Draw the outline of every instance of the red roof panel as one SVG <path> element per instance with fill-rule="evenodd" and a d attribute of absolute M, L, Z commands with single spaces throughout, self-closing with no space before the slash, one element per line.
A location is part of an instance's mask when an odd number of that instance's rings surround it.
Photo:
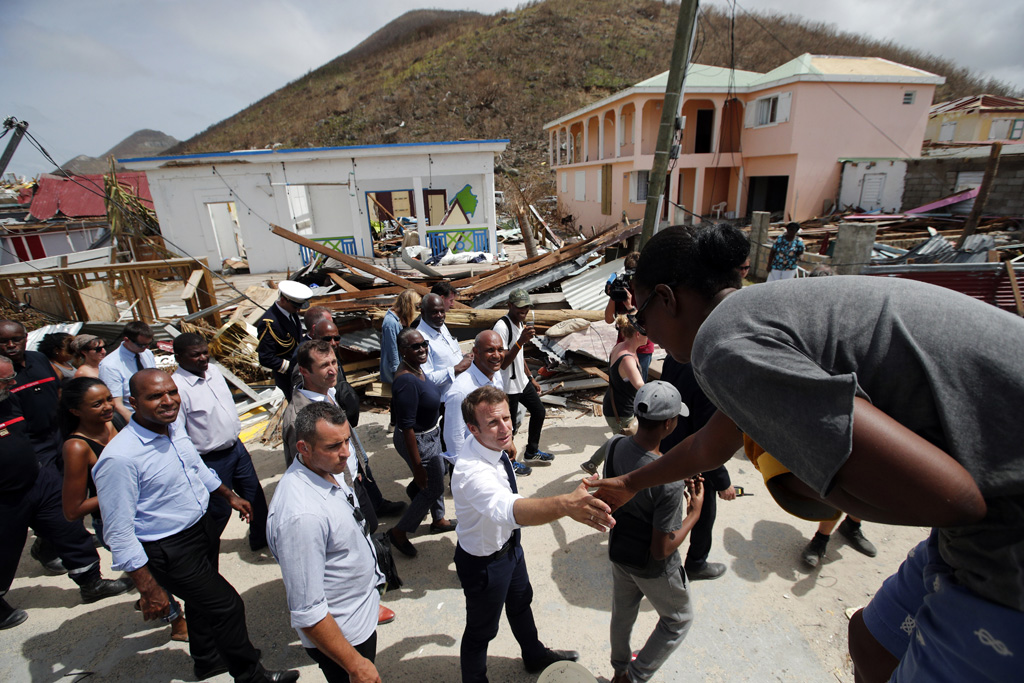
<path fill-rule="evenodd" d="M 73 176 L 74 180 L 50 174 L 42 174 L 38 180 L 38 185 L 30 209 L 30 215 L 40 221 L 49 220 L 59 215 L 68 218 L 85 218 L 106 216 L 104 201 L 104 175 L 93 175 Z M 118 182 L 131 188 L 149 208 L 154 208 L 145 172 L 124 172 L 116 174 Z"/>

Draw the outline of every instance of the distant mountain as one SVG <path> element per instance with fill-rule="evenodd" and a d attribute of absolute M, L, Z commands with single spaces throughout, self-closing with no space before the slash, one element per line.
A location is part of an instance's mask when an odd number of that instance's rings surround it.
<path fill-rule="evenodd" d="M 123 140 L 99 157 L 92 157 L 85 155 L 76 156 L 61 166 L 64 171 L 75 174 L 83 175 L 107 173 L 110 169 L 109 158 L 143 157 L 147 156 L 158 155 L 179 143 L 176 138 L 154 130 L 144 129 L 135 132 Z M 117 166 L 117 170 L 124 170 L 122 166 Z"/>
<path fill-rule="evenodd" d="M 474 12 L 414 11 L 398 17 L 353 49 L 168 151 L 173 154 L 264 148 L 278 143 L 288 147 L 302 147 L 501 138 L 512 140 L 501 164 L 546 177 L 547 141 L 542 124 L 668 69 L 679 6 L 658 0 L 532 0 L 513 10 L 485 16 Z M 692 62 L 765 73 L 803 53 L 882 57 L 944 76 L 947 82 L 936 90 L 935 102 L 978 93 L 1017 94 L 1014 86 L 986 79 L 948 60 L 896 45 L 840 31 L 835 25 L 809 22 L 792 14 L 736 12 L 735 21 L 726 7 L 703 5 Z"/>

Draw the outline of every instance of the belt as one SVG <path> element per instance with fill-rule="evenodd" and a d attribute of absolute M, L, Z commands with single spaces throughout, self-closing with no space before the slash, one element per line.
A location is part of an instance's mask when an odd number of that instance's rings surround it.
<path fill-rule="evenodd" d="M 425 436 L 433 433 L 439 429 L 440 425 L 440 421 L 429 429 L 422 431 L 413 433 L 417 436 Z"/>
<path fill-rule="evenodd" d="M 216 459 L 227 454 L 232 450 L 233 450 L 238 441 L 237 437 L 232 443 L 224 448 L 208 452 L 199 456 L 205 461 L 208 459 Z"/>

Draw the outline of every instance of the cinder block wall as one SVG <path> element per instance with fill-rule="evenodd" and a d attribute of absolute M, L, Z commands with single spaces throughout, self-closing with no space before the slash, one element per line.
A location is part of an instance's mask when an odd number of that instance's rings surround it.
<path fill-rule="evenodd" d="M 908 161 L 902 205 L 905 211 L 950 195 L 955 191 L 957 174 L 961 172 L 984 171 L 987 163 L 987 156 L 973 159 L 916 159 Z M 985 213 L 1018 216 L 1024 215 L 1024 155 L 1003 156 L 1000 160 L 998 171 L 988 200 L 985 207 Z"/>

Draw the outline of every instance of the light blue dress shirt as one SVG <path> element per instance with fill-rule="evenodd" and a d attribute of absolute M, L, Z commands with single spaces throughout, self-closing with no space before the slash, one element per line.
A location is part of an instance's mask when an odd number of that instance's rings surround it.
<path fill-rule="evenodd" d="M 422 318 L 417 328 L 429 345 L 427 361 L 421 367 L 426 376 L 441 390 L 442 396 L 448 390 L 456 376 L 454 368 L 464 358 L 457 341 L 450 333 L 444 324 L 438 331 L 431 326 Z"/>
<path fill-rule="evenodd" d="M 207 510 L 210 494 L 221 486 L 221 479 L 200 458 L 179 415 L 179 421 L 168 426 L 168 435 L 155 433 L 139 425 L 134 419 L 108 443 L 93 469 L 93 474 L 104 524 L 104 540 L 110 547 L 113 557 L 112 570 L 134 571 L 149 563 L 142 543 L 162 539 L 189 528 L 200 520 Z"/>
<path fill-rule="evenodd" d="M 389 309 L 382 322 L 381 337 L 380 381 L 390 385 L 400 364 L 400 357 L 397 342 L 397 336 L 403 327 L 397 315 Z"/>
<path fill-rule="evenodd" d="M 339 474 L 334 484 L 310 470 L 297 457 L 283 475 L 275 491 L 269 510 L 267 525 L 268 543 L 281 568 L 292 624 L 305 648 L 316 647 L 301 629 L 314 626 L 330 614 L 334 618 L 346 640 L 355 647 L 374 635 L 378 623 L 379 594 L 375 587 L 385 580 L 378 568 L 374 550 L 361 521 L 356 521 L 357 499 Z"/>
<path fill-rule="evenodd" d="M 124 405 L 130 412 L 135 412 L 130 403 L 129 379 L 138 371 L 134 353 L 128 351 L 122 343 L 114 352 L 108 355 L 99 364 L 99 378 L 108 388 L 114 398 L 121 397 Z M 156 368 L 154 353 L 147 348 L 140 356 L 144 369 Z"/>

